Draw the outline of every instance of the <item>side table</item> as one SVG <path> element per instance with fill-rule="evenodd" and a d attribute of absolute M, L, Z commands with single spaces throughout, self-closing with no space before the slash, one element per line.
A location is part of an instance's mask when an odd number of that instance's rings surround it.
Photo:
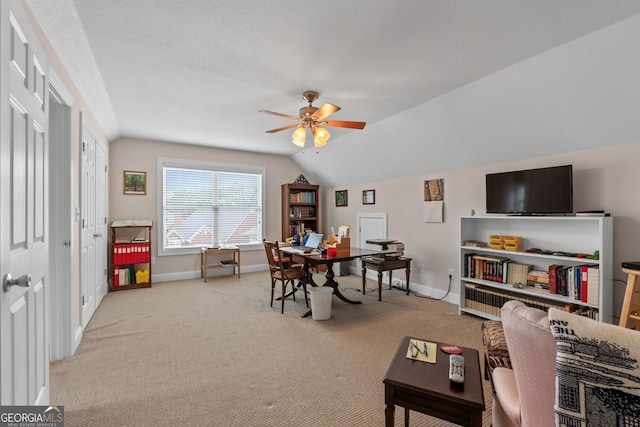
<path fill-rule="evenodd" d="M 411 339 L 427 340 L 406 336 L 402 340 L 389 366 L 383 382 L 385 386 L 385 426 L 395 426 L 395 404 L 405 408 L 405 425 L 409 424 L 409 410 L 418 411 L 460 425 L 472 427 L 482 427 L 482 412 L 486 409 L 481 375 L 478 350 L 461 346 L 465 367 L 465 384 L 452 383 L 448 378 L 449 364 L 449 354 L 443 352 L 438 347 L 435 364 L 410 359 L 405 356 Z"/>
<path fill-rule="evenodd" d="M 233 267 L 233 274 L 235 275 L 237 269 L 237 277 L 240 278 L 240 251 L 238 247 L 233 247 L 229 248 L 202 248 L 201 257 L 201 277 L 206 283 L 206 273 L 209 268 L 224 268 Z M 233 258 L 230 260 L 217 261 L 216 263 L 209 263 L 207 259 L 210 256 L 222 255 L 224 254 L 232 254 Z"/>
<path fill-rule="evenodd" d="M 392 286 L 392 270 L 405 268 L 406 274 L 406 287 L 407 285 L 406 293 L 409 294 L 410 270 L 411 258 L 405 257 L 401 257 L 397 259 L 392 259 L 388 260 L 384 259 L 380 259 L 373 257 L 364 257 L 361 259 L 362 269 L 362 291 L 364 295 L 366 291 L 365 287 L 366 281 L 366 269 L 369 268 L 378 272 L 379 301 L 381 301 L 382 283 L 382 276 L 384 271 L 389 271 L 389 285 Z"/>

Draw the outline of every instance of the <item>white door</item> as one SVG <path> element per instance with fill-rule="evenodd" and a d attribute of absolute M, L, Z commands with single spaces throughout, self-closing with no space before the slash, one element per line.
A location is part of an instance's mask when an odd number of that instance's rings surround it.
<path fill-rule="evenodd" d="M 0 295 L 0 405 L 43 405 L 49 402 L 49 310 L 47 273 L 48 269 L 48 139 L 47 131 L 48 97 L 48 65 L 18 0 L 0 1 L 0 87 L 2 91 L 0 106 L 0 271 L 4 287 Z"/>
<path fill-rule="evenodd" d="M 374 250 L 378 250 L 381 248 L 377 245 L 371 245 L 366 243 L 367 240 L 374 239 L 387 238 L 387 213 L 357 213 L 358 233 L 358 247 Z M 357 272 L 361 271 L 361 263 L 359 258 L 356 263 Z"/>
<path fill-rule="evenodd" d="M 97 306 L 95 281 L 96 271 L 98 265 L 96 241 L 100 236 L 94 236 L 96 214 L 95 171 L 95 150 L 96 144 L 92 136 L 83 125 L 82 129 L 81 156 L 81 302 L 81 319 L 82 329 L 86 327 Z"/>
<path fill-rule="evenodd" d="M 374 239 L 383 239 L 387 238 L 387 213 L 370 213 L 364 214 L 360 213 L 357 214 L 358 228 L 358 247 L 376 250 L 380 249 L 378 245 L 370 245 L 366 243 L 367 240 Z"/>
<path fill-rule="evenodd" d="M 83 123 L 81 127 L 82 134 L 81 155 L 81 320 L 82 328 L 85 328 L 107 290 L 107 248 L 106 181 L 106 150 L 97 140 L 87 124 Z"/>
<path fill-rule="evenodd" d="M 107 249 L 107 154 L 104 146 L 97 141 L 96 144 L 96 165 L 95 176 L 96 186 L 95 190 L 96 196 L 96 215 L 94 235 L 96 236 L 96 249 L 97 255 L 95 284 L 96 282 L 96 304 L 99 305 L 102 299 L 106 294 L 108 290 L 108 283 L 107 266 L 108 262 Z"/>

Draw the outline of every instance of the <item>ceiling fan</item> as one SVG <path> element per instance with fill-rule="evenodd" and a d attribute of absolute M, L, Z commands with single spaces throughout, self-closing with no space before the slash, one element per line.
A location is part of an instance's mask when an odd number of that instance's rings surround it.
<path fill-rule="evenodd" d="M 282 127 L 269 130 L 265 133 L 273 133 L 296 127 L 292 137 L 292 141 L 296 146 L 304 147 L 306 135 L 306 129 L 310 129 L 314 137 L 314 143 L 315 147 L 320 147 L 325 145 L 330 136 L 329 132 L 325 128 L 324 126 L 349 128 L 354 129 L 363 129 L 367 123 L 363 122 L 336 120 L 324 120 L 329 116 L 342 109 L 335 105 L 328 103 L 324 103 L 320 108 L 312 106 L 313 101 L 317 99 L 319 95 L 317 91 L 305 91 L 302 98 L 307 101 L 309 105 L 305 107 L 300 108 L 298 117 L 266 110 L 258 110 L 264 113 L 295 120 L 298 123 Z"/>

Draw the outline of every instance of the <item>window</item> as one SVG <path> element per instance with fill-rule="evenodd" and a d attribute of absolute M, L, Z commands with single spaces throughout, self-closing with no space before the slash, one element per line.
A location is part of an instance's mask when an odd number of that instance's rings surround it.
<path fill-rule="evenodd" d="M 159 216 L 159 255 L 171 255 L 200 252 L 200 248 L 223 244 L 245 247 L 262 243 L 263 229 L 263 196 L 264 168 L 260 167 L 199 162 L 169 159 L 159 159 L 158 175 L 159 179 L 159 195 L 161 202 Z"/>

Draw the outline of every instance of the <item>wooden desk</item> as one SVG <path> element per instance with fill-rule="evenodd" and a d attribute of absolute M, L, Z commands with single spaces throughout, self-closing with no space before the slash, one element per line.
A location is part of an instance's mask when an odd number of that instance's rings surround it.
<path fill-rule="evenodd" d="M 477 427 L 482 427 L 482 416 L 485 406 L 478 351 L 474 349 L 462 347 L 465 361 L 465 383 L 460 385 L 453 383 L 448 379 L 449 361 L 449 355 L 443 352 L 438 347 L 435 364 L 427 363 L 406 358 L 409 343 L 411 338 L 428 341 L 424 339 L 406 336 L 402 340 L 390 364 L 384 379 L 385 389 L 385 426 L 394 426 L 395 416 L 395 404 L 405 408 L 405 425 L 409 424 L 409 410 L 415 410 L 459 425 Z"/>
<path fill-rule="evenodd" d="M 340 299 L 345 302 L 352 304 L 361 304 L 361 301 L 350 300 L 341 293 L 338 287 L 338 283 L 334 279 L 335 275 L 333 269 L 333 263 L 339 262 L 348 261 L 365 256 L 369 256 L 380 253 L 376 251 L 351 247 L 348 255 L 327 256 L 316 252 L 307 254 L 285 247 L 280 247 L 281 251 L 290 254 L 295 262 L 303 262 L 308 284 L 312 286 L 319 286 L 313 279 L 310 269 L 311 266 L 318 265 L 327 265 L 326 280 L 322 286 L 328 286 L 333 288 L 333 293 Z M 303 316 L 304 318 L 312 313 L 310 311 Z M 297 291 L 300 288 L 295 286 L 293 292 Z"/>
<path fill-rule="evenodd" d="M 202 248 L 201 257 L 201 277 L 206 283 L 206 273 L 208 268 L 226 268 L 233 267 L 233 273 L 235 276 L 237 268 L 237 277 L 240 278 L 240 250 L 236 247 L 231 248 Z M 234 259 L 230 260 L 218 260 L 214 263 L 210 263 L 206 260 L 208 256 L 217 256 L 225 254 L 232 254 Z M 228 261 L 226 265 L 223 261 Z"/>
<path fill-rule="evenodd" d="M 406 272 L 406 287 L 407 285 L 406 293 L 409 294 L 410 270 L 411 258 L 403 257 L 394 260 L 378 259 L 374 257 L 361 257 L 362 271 L 362 291 L 364 295 L 366 292 L 366 269 L 369 268 L 377 271 L 378 275 L 379 301 L 381 301 L 382 283 L 383 271 L 389 271 L 389 285 L 392 286 L 392 270 L 405 268 Z"/>

